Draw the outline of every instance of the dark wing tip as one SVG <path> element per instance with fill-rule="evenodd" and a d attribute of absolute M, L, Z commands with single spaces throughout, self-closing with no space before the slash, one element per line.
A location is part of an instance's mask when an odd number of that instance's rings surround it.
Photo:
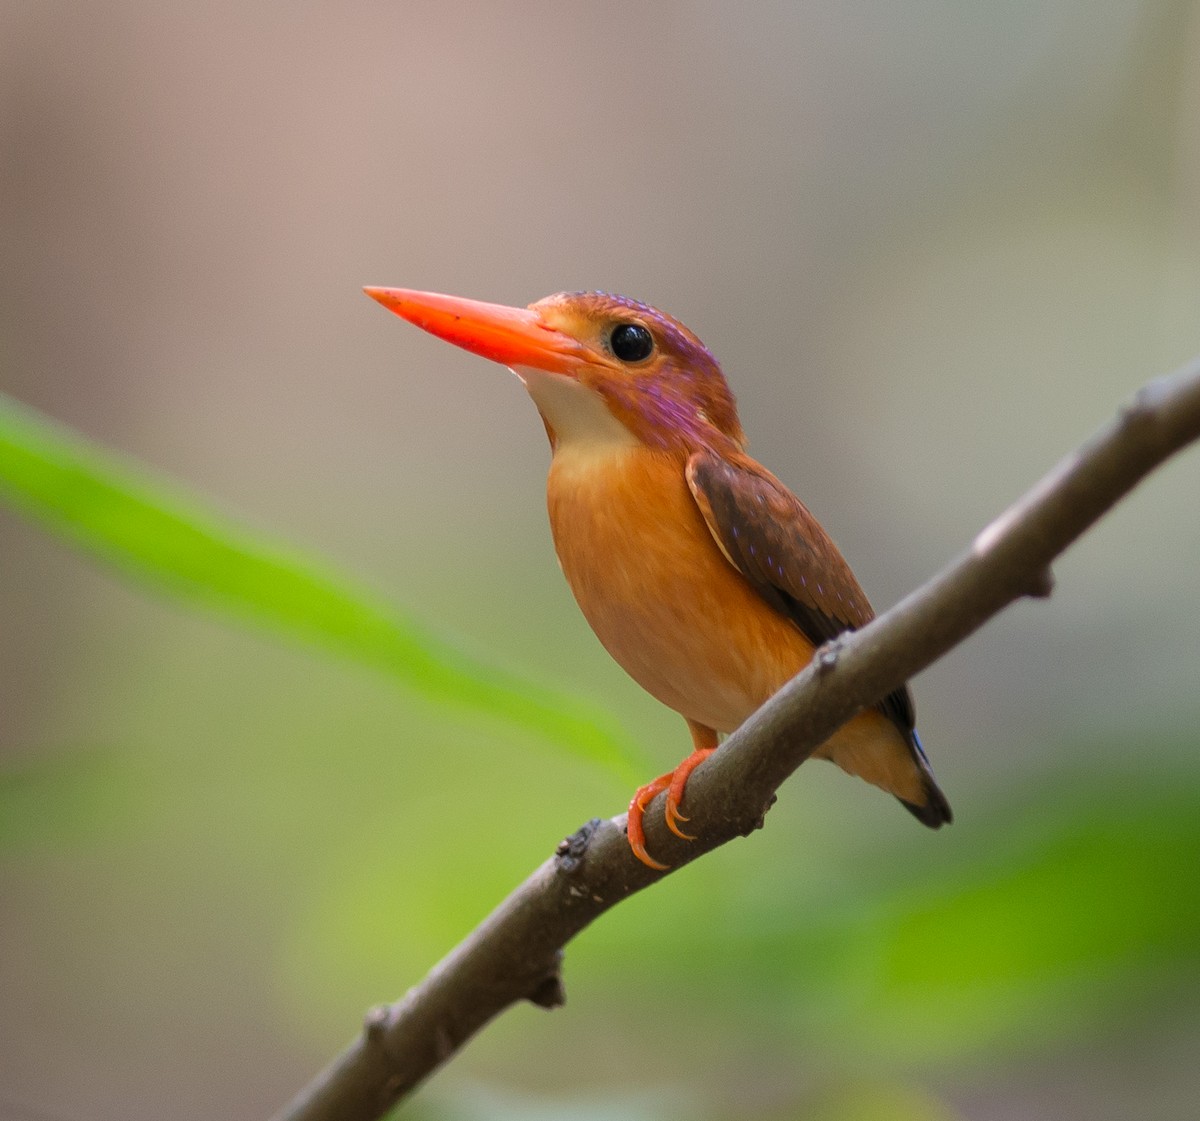
<path fill-rule="evenodd" d="M 898 799 L 918 820 L 933 830 L 953 822 L 953 814 L 948 801 L 935 780 L 926 754 L 913 724 L 913 709 L 911 695 L 905 686 L 888 697 L 882 706 L 883 711 L 904 730 L 903 718 L 908 724 L 907 734 L 909 738 L 913 761 L 919 769 L 924 800 L 920 804 Z"/>
<path fill-rule="evenodd" d="M 923 824 L 932 829 L 936 829 L 953 822 L 953 814 L 947 799 L 931 778 L 927 777 L 923 785 L 926 798 L 924 804 L 918 804 L 902 799 L 898 799 L 905 808 Z"/>

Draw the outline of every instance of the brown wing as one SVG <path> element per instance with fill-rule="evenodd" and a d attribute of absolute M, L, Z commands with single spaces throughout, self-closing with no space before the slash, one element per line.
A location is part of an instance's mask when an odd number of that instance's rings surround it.
<path fill-rule="evenodd" d="M 836 545 L 800 500 L 763 467 L 747 456 L 722 457 L 703 451 L 692 455 L 685 470 L 688 484 L 710 532 L 726 558 L 743 575 L 769 605 L 796 624 L 803 634 L 817 646 L 867 623 L 875 616 L 869 602 Z M 900 687 L 878 706 L 909 737 L 913 736 L 914 714 L 908 687 Z"/>

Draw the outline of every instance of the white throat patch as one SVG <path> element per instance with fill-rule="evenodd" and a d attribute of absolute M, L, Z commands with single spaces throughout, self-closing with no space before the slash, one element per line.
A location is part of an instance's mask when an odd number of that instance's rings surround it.
<path fill-rule="evenodd" d="M 637 437 L 610 412 L 602 397 L 593 390 L 568 376 L 531 368 L 521 367 L 512 370 L 523 383 L 542 415 L 555 433 L 559 450 L 572 449 L 606 450 L 639 445 Z"/>

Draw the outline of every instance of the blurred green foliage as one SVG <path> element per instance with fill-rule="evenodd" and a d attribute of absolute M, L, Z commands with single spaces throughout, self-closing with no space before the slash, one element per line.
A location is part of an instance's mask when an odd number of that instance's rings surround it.
<path fill-rule="evenodd" d="M 218 610 L 373 665 L 451 709 L 497 717 L 539 734 L 545 741 L 614 768 L 629 780 L 643 771 L 634 748 L 609 715 L 582 700 L 517 677 L 496 664 L 473 657 L 411 616 L 405 615 L 320 563 L 255 534 L 206 508 L 177 485 L 154 477 L 147 468 L 127 462 L 0 394 L 0 492 L 30 516 L 147 585 L 202 608 Z"/>
<path fill-rule="evenodd" d="M 756 1005 L 759 1016 L 781 1015 L 807 1045 L 821 1038 L 896 1061 L 970 1060 L 986 1053 L 1042 1045 L 1123 1016 L 1145 990 L 1200 968 L 1200 814 L 1200 780 L 1194 775 L 1126 777 L 1118 785 L 1110 775 L 1084 784 L 1045 827 L 1043 790 L 1062 785 L 1057 773 L 974 824 L 956 847 L 926 848 L 920 835 L 858 869 L 852 857 L 832 884 L 781 895 L 781 864 L 760 851 L 744 859 L 768 862 L 771 889 L 763 893 L 761 878 L 721 878 L 719 917 L 703 883 L 674 886 L 670 902 L 642 906 L 634 925 L 610 936 L 603 928 L 626 924 L 616 912 L 583 938 L 600 949 L 590 966 L 601 984 L 617 985 L 630 966 L 630 940 L 637 941 L 637 967 L 671 988 L 685 988 L 695 963 L 703 962 L 708 997 Z M 445 884 L 431 856 L 417 895 L 440 898 L 428 912 L 441 917 L 429 943 L 415 932 L 411 898 L 389 900 L 385 884 L 414 876 L 389 862 L 339 880 L 301 957 L 328 979 L 327 999 L 361 979 L 389 968 L 406 937 L 416 937 L 414 960 L 472 924 L 457 887 Z M 815 853 L 833 843 L 812 835 L 801 849 Z M 445 854 L 461 864 L 467 852 Z"/>
<path fill-rule="evenodd" d="M 127 753 L 112 749 L 100 749 L 28 761 L 0 770 L 0 856 L 16 851 L 55 848 L 128 833 L 143 825 L 143 801 L 141 774 L 133 770 Z"/>

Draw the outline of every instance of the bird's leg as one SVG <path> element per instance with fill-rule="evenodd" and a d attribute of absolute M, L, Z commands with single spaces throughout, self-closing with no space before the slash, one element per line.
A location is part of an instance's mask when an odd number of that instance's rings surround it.
<path fill-rule="evenodd" d="M 714 730 L 689 719 L 687 723 L 693 739 L 694 751 L 677 766 L 670 777 L 664 815 L 668 828 L 678 836 L 686 840 L 696 839 L 680 829 L 678 823 L 689 819 L 678 808 L 683 798 L 687 781 L 692 771 L 701 763 L 710 756 L 717 746 L 717 734 Z"/>
<path fill-rule="evenodd" d="M 672 771 L 659 776 L 636 791 L 630 803 L 627 820 L 627 833 L 630 846 L 635 856 L 645 864 L 657 870 L 665 870 L 668 866 L 653 859 L 646 851 L 643 824 L 645 810 L 653 799 L 664 790 L 668 791 L 664 818 L 669 829 L 683 839 L 690 840 L 695 838 L 679 829 L 678 822 L 689 820 L 678 810 L 688 778 L 693 770 L 713 752 L 717 745 L 717 733 L 711 729 L 688 720 L 694 746 L 693 752 Z"/>

